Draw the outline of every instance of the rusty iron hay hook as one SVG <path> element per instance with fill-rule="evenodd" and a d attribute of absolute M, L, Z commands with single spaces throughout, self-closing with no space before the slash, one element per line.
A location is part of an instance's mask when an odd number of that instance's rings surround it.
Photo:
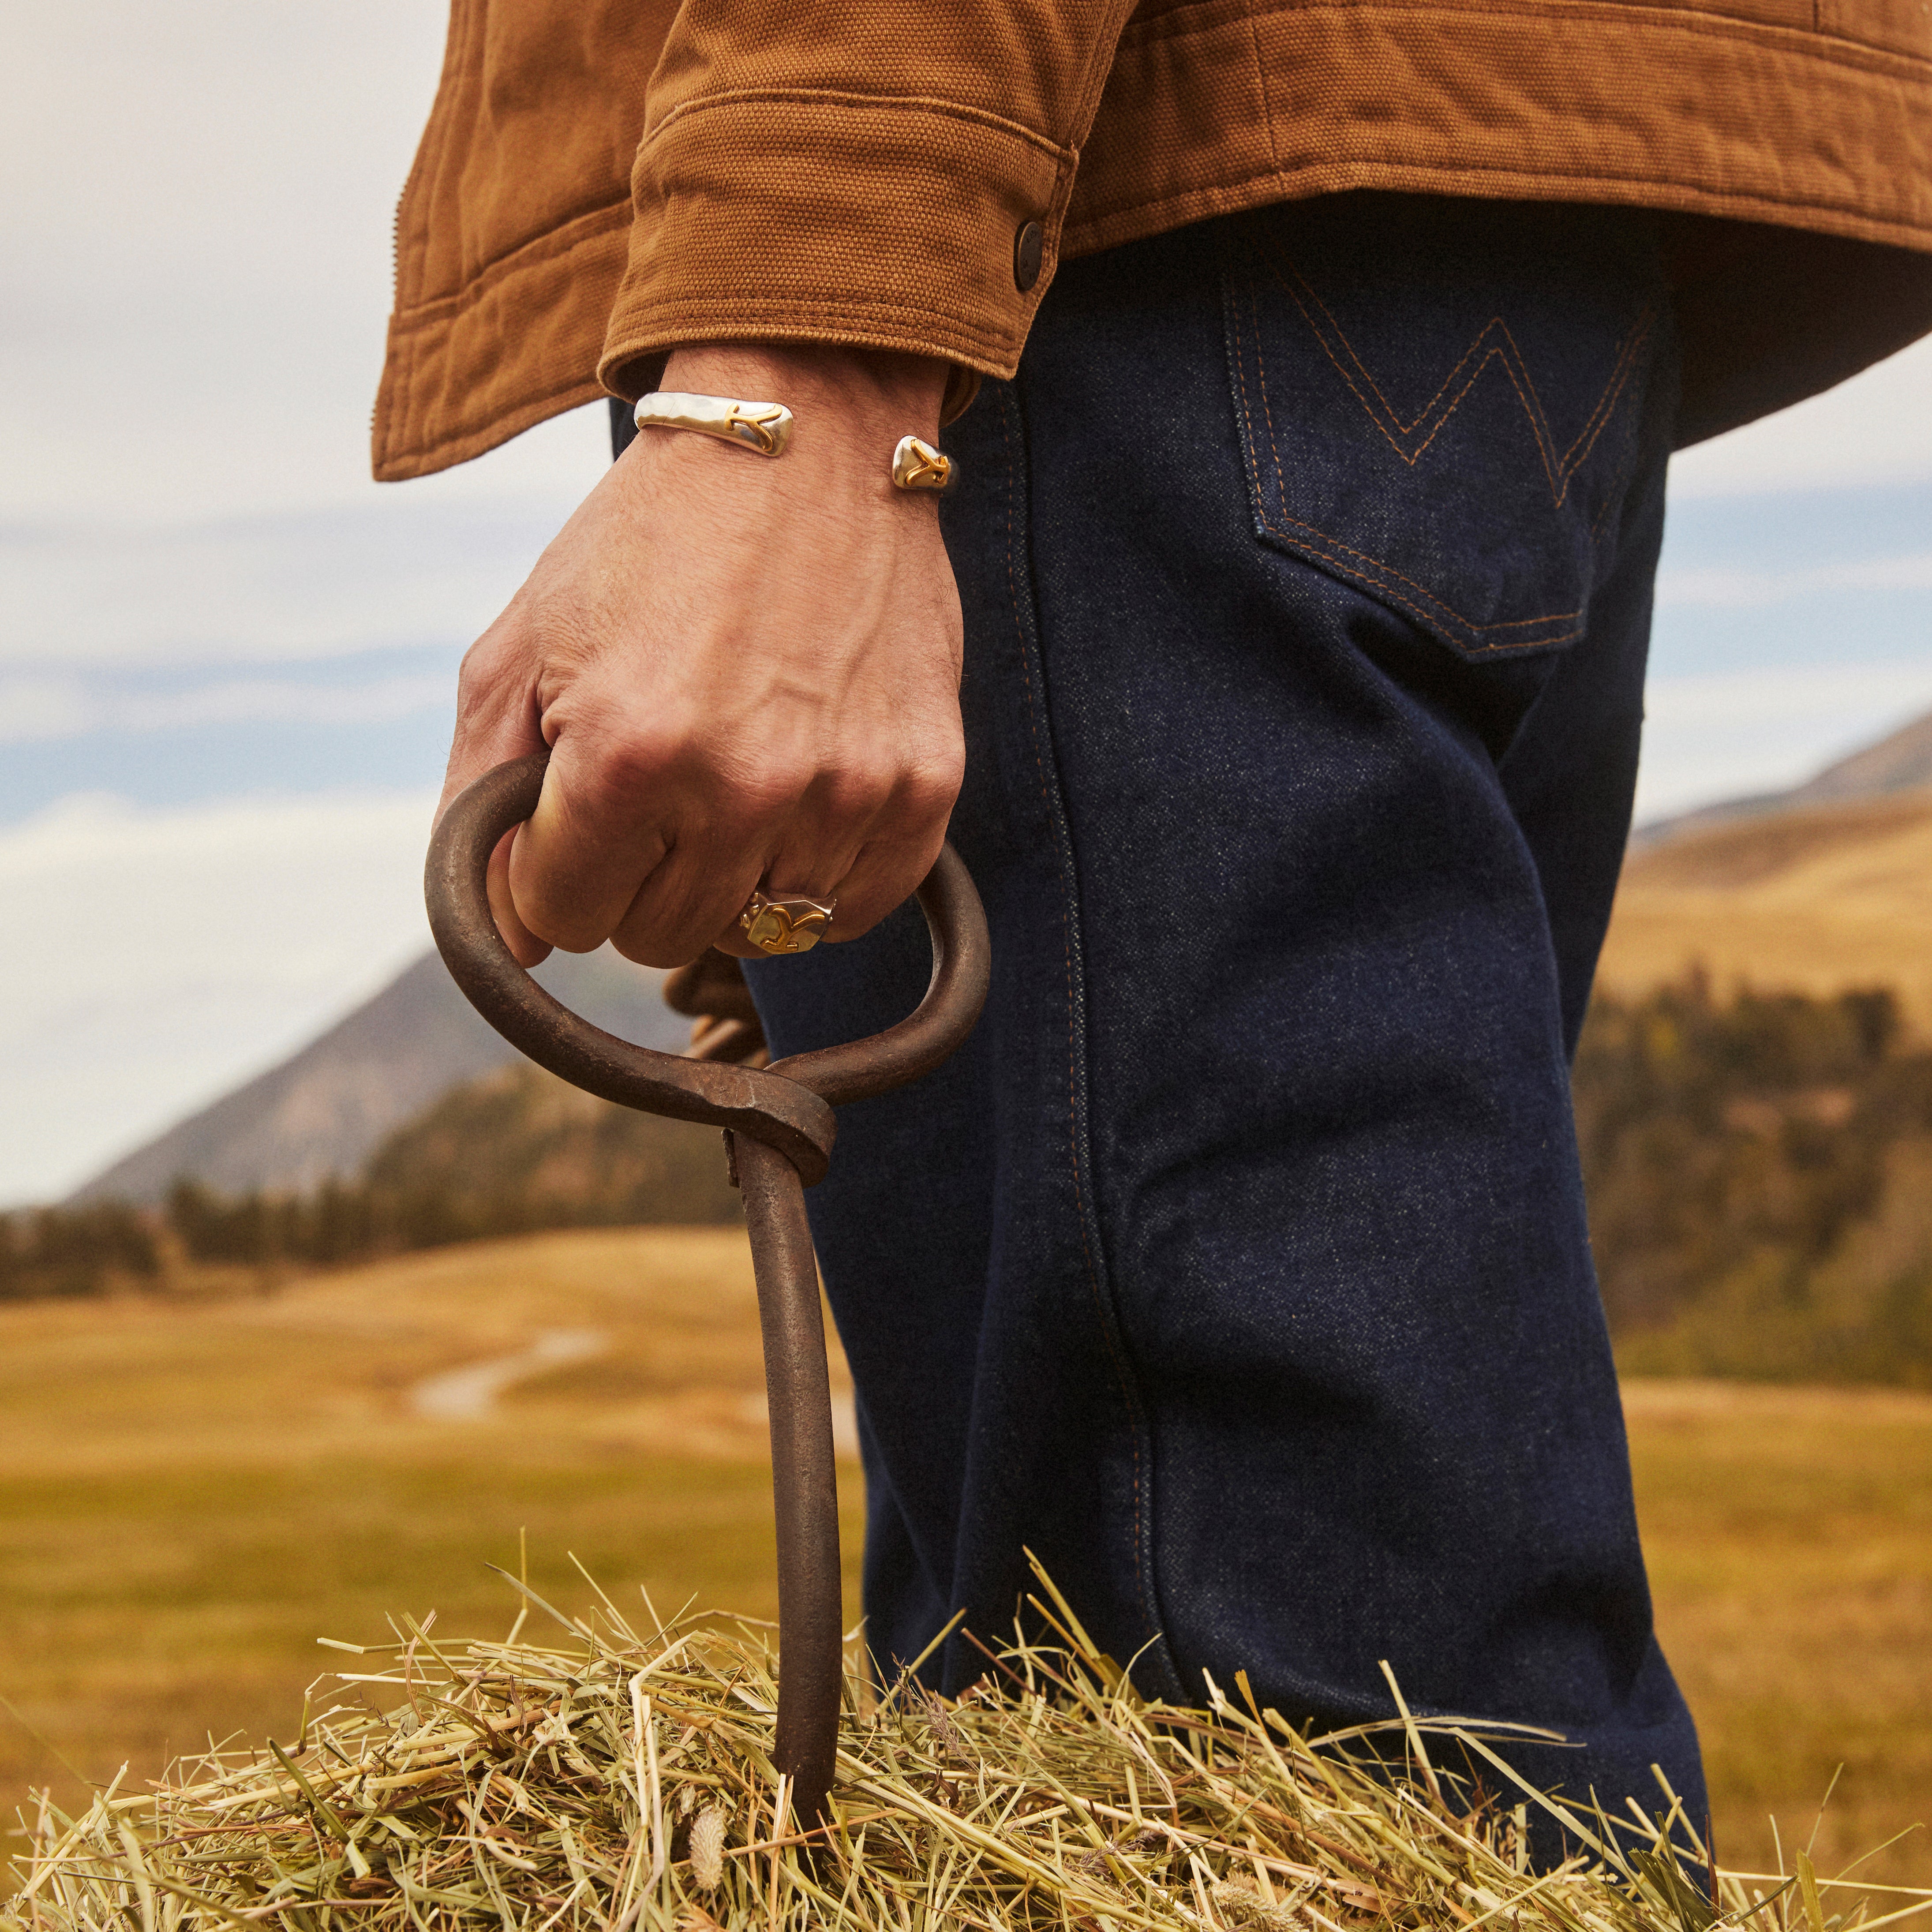
<path fill-rule="evenodd" d="M 759 1300 L 772 1445 L 779 1594 L 779 1696 L 772 1762 L 790 1781 L 796 1816 L 808 1824 L 821 1820 L 834 1769 L 842 1673 L 841 1564 L 830 1388 L 815 1262 L 802 1192 L 824 1176 L 834 1141 L 834 1106 L 884 1093 L 923 1076 L 947 1059 L 971 1033 L 988 994 L 991 952 L 984 912 L 964 865 L 948 844 L 917 892 L 932 940 L 933 972 L 924 1000 L 910 1017 L 872 1038 L 794 1056 L 761 1070 L 656 1053 L 602 1031 L 560 1004 L 517 964 L 498 932 L 486 897 L 488 860 L 502 835 L 531 816 L 541 792 L 548 756 L 542 753 L 504 764 L 473 783 L 450 806 L 433 836 L 424 886 L 434 940 L 457 986 L 499 1032 L 538 1064 L 587 1091 L 637 1110 L 724 1129 L 744 1198 Z"/>

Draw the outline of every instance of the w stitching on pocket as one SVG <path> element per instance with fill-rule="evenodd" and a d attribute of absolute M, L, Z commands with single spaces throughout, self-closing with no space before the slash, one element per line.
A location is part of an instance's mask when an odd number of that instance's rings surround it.
<path fill-rule="evenodd" d="M 1532 377 L 1504 320 L 1494 316 L 1483 328 L 1423 410 L 1406 424 L 1402 421 L 1330 310 L 1291 261 L 1285 274 L 1280 264 L 1270 264 L 1275 277 L 1295 302 L 1324 352 L 1397 454 L 1412 468 L 1456 411 L 1492 359 L 1501 360 L 1536 439 L 1554 507 L 1562 508 L 1575 476 L 1611 418 L 1657 316 L 1654 306 L 1646 308 L 1619 348 L 1617 361 L 1589 418 L 1569 450 L 1559 454 Z M 1372 403 L 1356 381 L 1358 375 L 1375 396 Z M 1445 405 L 1444 399 L 1460 376 L 1464 379 Z M 1426 425 L 1428 432 L 1416 442 L 1416 434 Z M 1336 352 L 1338 342 L 1348 361 Z"/>
<path fill-rule="evenodd" d="M 1484 327 L 1420 413 L 1405 425 L 1324 304 L 1291 264 L 1290 272 L 1325 319 L 1381 407 L 1372 404 L 1345 366 L 1298 290 L 1270 264 L 1342 380 L 1398 454 L 1412 468 L 1453 414 L 1492 356 L 1502 360 L 1534 434 L 1554 508 L 1562 508 L 1570 483 L 1618 410 L 1658 316 L 1654 304 L 1646 306 L 1619 346 L 1617 359 L 1590 416 L 1568 450 L 1558 456 L 1540 402 L 1516 345 L 1500 316 Z M 1339 573 L 1364 584 L 1426 625 L 1450 624 L 1472 639 L 1492 633 L 1574 622 L 1581 610 L 1483 624 L 1465 616 L 1428 589 L 1386 562 L 1278 509 L 1274 519 L 1257 495 L 1256 514 L 1262 530 L 1285 542 L 1313 552 Z M 1286 501 L 1286 475 L 1268 399 L 1258 295 L 1250 292 L 1254 320 L 1256 372 L 1280 506 Z M 1228 310 L 1235 337 L 1234 362 L 1246 442 L 1256 448 L 1252 413 L 1247 395 L 1245 338 L 1238 300 L 1230 300 Z M 1471 656 L 1525 651 L 1572 642 L 1582 634 L 1580 627 L 1554 634 L 1466 644 Z M 1411 453 L 1402 444 L 1426 423 L 1431 426 Z M 1490 336 L 1498 332 L 1507 345 L 1478 356 Z M 1443 399 L 1466 368 L 1470 371 L 1445 406 Z M 1594 543 L 1604 519 L 1600 510 L 1590 532 Z M 1405 585 L 1412 598 L 1394 587 Z"/>
<path fill-rule="evenodd" d="M 1481 626 L 1460 615 L 1425 587 L 1378 558 L 1358 550 L 1318 528 L 1280 513 L 1271 520 L 1264 508 L 1258 505 L 1258 515 L 1263 528 L 1275 536 L 1308 549 L 1322 548 L 1324 560 L 1340 572 L 1366 585 L 1427 626 L 1447 620 L 1471 634 L 1570 621 L 1581 614 L 1576 611 Z M 1258 304 L 1257 300 L 1256 362 L 1270 458 L 1276 473 L 1278 497 L 1286 498 L 1285 472 L 1274 426 L 1259 347 Z M 1472 651 L 1486 652 L 1538 648 L 1574 640 L 1580 631 L 1557 635 L 1471 646 Z M 1241 383 L 1243 411 L 1252 447 L 1252 416 L 1246 401 L 1245 358 L 1238 308 L 1234 323 L 1238 338 L 1236 364 Z M 1392 587 L 1396 583 L 1407 586 L 1420 604 Z M 1290 537 L 1284 524 L 1304 534 L 1300 538 Z"/>

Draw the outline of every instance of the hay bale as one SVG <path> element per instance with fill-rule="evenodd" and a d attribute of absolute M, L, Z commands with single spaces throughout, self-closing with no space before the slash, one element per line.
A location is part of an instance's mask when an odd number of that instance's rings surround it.
<path fill-rule="evenodd" d="M 1532 1874 L 1525 1851 L 1532 1792 L 1511 1785 L 1490 1732 L 1412 1721 L 1323 1741 L 1319 1751 L 1273 1714 L 1218 1695 L 1211 1710 L 1180 1712 L 1139 1700 L 1058 1599 L 1036 1605 L 1066 1647 L 1015 1642 L 980 1688 L 948 1704 L 905 1682 L 880 1700 L 852 1673 L 830 1823 L 802 1832 L 770 1762 L 775 1664 L 762 1630 L 678 1622 L 640 1636 L 606 1600 L 594 1616 L 568 1619 L 532 1597 L 569 1634 L 560 1648 L 520 1640 L 527 1608 L 506 1641 L 448 1643 L 410 1622 L 392 1645 L 357 1652 L 288 1747 L 212 1750 L 139 1796 L 110 1787 L 78 1819 L 41 1802 L 20 1892 L 0 1911 L 0 1924 L 32 1932 L 225 1932 L 265 1926 L 304 1932 L 772 1932 L 819 1923 L 851 1932 L 936 1932 L 936 1928 L 1188 1928 L 1188 1932 L 1354 1932 L 1354 1928 L 1510 1928 L 1510 1932 L 1712 1932 L 1706 1874 L 1685 1874 L 1654 1825 L 1619 1850 L 1601 1816 L 1562 1813 L 1582 1852 L 1556 1873 Z M 1751 1918 L 1761 1932 L 1828 1932 L 1815 1877 L 1780 1887 L 1722 1881 L 1726 1921 Z M 1426 1755 L 1432 1736 L 1492 1760 L 1507 1798 L 1474 1804 Z"/>

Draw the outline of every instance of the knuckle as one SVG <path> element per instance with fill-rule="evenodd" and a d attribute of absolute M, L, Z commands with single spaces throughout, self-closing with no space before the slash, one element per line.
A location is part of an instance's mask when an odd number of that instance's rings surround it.
<path fill-rule="evenodd" d="M 894 764 L 869 758 L 848 766 L 833 777 L 827 788 L 827 801 L 832 817 L 849 822 L 868 822 L 888 808 L 899 788 L 899 773 Z"/>
<path fill-rule="evenodd" d="M 719 785 L 720 801 L 731 817 L 762 829 L 775 826 L 791 817 L 812 788 L 817 773 L 809 760 L 782 755 L 746 769 L 734 769 Z"/>
<path fill-rule="evenodd" d="M 629 797 L 654 784 L 662 784 L 676 765 L 679 752 L 676 743 L 664 732 L 637 722 L 628 722 L 600 734 L 592 755 L 584 764 L 586 786 L 620 797 Z"/>
<path fill-rule="evenodd" d="M 459 718 L 469 719 L 499 707 L 507 688 L 513 684 L 517 668 L 513 658 L 494 632 L 472 643 L 459 664 L 457 680 L 457 697 Z"/>
<path fill-rule="evenodd" d="M 627 716 L 586 722 L 574 718 L 562 721 L 562 736 L 577 739 L 571 764 L 572 804 L 593 821 L 626 823 L 680 784 L 688 753 L 675 720 Z"/>
<path fill-rule="evenodd" d="M 528 584 L 519 592 L 497 627 L 514 639 L 518 653 L 554 677 L 563 677 L 582 670 L 596 656 L 598 629 L 595 612 L 584 607 L 575 597 L 550 587 L 540 592 Z"/>
<path fill-rule="evenodd" d="M 908 814 L 916 818 L 944 818 L 949 814 L 958 796 L 965 773 L 962 748 L 946 753 L 928 755 L 908 770 L 903 781 L 902 795 Z"/>

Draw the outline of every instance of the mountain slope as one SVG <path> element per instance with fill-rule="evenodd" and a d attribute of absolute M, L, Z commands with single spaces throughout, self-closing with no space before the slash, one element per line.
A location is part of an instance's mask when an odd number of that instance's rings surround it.
<path fill-rule="evenodd" d="M 513 1050 L 472 1010 L 433 952 L 298 1052 L 116 1162 L 70 1197 L 76 1203 L 116 1197 L 144 1203 L 160 1200 L 174 1178 L 185 1174 L 224 1193 L 308 1190 L 328 1176 L 351 1176 L 387 1135 L 460 1084 L 516 1058 Z M 535 976 L 564 1003 L 604 1028 L 664 1051 L 681 1051 L 688 1026 L 662 1006 L 659 973 L 632 965 L 606 949 L 588 956 L 554 955 Z"/>
<path fill-rule="evenodd" d="M 1598 973 L 1600 986 L 1630 999 L 1700 965 L 1718 982 L 1828 994 L 1850 986 L 1892 986 L 1910 1028 L 1932 1037 L 1932 712 L 1780 793 L 1725 802 L 1643 828 L 1633 837 Z"/>
<path fill-rule="evenodd" d="M 1932 1036 L 1932 789 L 1884 796 L 1839 799 L 1682 831 L 1666 842 L 1633 854 L 1625 868 L 1599 970 L 1600 985 L 1631 998 L 1700 964 L 1722 986 L 1735 982 L 1826 994 L 1849 986 L 1892 986 L 1913 1030 Z"/>
<path fill-rule="evenodd" d="M 1684 835 L 1732 823 L 1844 800 L 1887 797 L 1932 785 L 1932 713 L 1928 713 L 1886 736 L 1822 769 L 1803 783 L 1785 790 L 1726 800 L 1637 828 L 1631 841 L 1633 851 L 1646 850 Z"/>
<path fill-rule="evenodd" d="M 518 1061 L 458 1087 L 382 1142 L 368 1163 L 364 1182 L 373 1203 L 387 1204 L 398 1231 L 416 1246 L 561 1226 L 736 1222 L 742 1216 L 717 1130 L 632 1110 L 592 1096 L 536 1066 Z"/>

